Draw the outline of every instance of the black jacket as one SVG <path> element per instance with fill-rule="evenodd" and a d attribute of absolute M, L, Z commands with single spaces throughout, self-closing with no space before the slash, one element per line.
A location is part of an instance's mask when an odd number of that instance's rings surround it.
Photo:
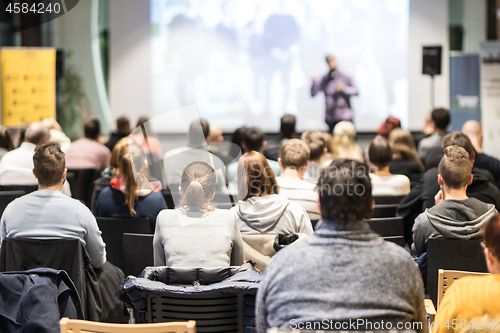
<path fill-rule="evenodd" d="M 483 153 L 476 153 L 476 156 L 474 164 L 475 167 L 487 170 L 491 173 L 495 181 L 497 187 L 500 189 L 500 161 L 497 159 Z"/>
<path fill-rule="evenodd" d="M 72 319 L 84 319 L 77 291 L 74 285 L 66 272 L 47 268 L 39 268 L 21 272 L 8 272 L 0 273 L 0 332 L 48 332 L 59 333 L 59 321 L 63 316 Z"/>
<path fill-rule="evenodd" d="M 397 210 L 397 216 L 403 217 L 405 230 L 405 239 L 408 244 L 412 244 L 412 228 L 415 220 L 418 215 L 435 204 L 434 197 L 439 192 L 440 188 L 437 180 L 439 172 L 437 167 L 429 170 L 423 175 L 422 180 L 415 185 L 407 196 L 401 202 Z M 467 187 L 467 196 L 475 198 L 486 203 L 494 204 L 498 211 L 500 208 L 500 190 L 492 183 L 494 179 L 489 179 L 490 175 L 481 169 L 474 167 L 472 169 L 473 180 L 472 184 Z"/>

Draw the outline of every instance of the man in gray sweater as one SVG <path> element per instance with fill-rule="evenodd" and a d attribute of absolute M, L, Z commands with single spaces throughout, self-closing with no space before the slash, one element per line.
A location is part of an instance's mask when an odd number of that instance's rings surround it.
<path fill-rule="evenodd" d="M 322 171 L 318 183 L 319 201 L 322 220 L 313 236 L 291 245 L 277 253 L 267 267 L 257 295 L 256 315 L 258 333 L 265 333 L 268 328 L 273 327 L 319 330 L 340 330 L 414 329 L 420 332 L 427 332 L 423 285 L 419 270 L 411 256 L 401 247 L 385 241 L 371 230 L 365 219 L 369 218 L 374 205 L 367 165 L 349 159 L 338 159 Z"/>

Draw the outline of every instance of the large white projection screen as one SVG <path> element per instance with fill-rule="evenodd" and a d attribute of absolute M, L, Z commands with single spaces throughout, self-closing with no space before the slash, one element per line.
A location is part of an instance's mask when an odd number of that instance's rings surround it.
<path fill-rule="evenodd" d="M 337 58 L 338 68 L 352 77 L 359 90 L 359 95 L 351 99 L 357 131 L 374 131 L 388 115 L 396 116 L 406 125 L 408 118 L 408 46 L 409 0 L 169 0 L 151 0 L 151 34 L 152 116 L 157 116 L 173 110 L 194 104 L 202 118 L 220 126 L 225 131 L 231 131 L 241 126 L 257 126 L 268 132 L 278 132 L 280 118 L 285 112 L 297 115 L 299 131 L 311 129 L 326 129 L 324 118 L 325 107 L 323 94 L 310 97 L 311 75 L 323 76 L 328 70 L 324 57 L 330 53 Z M 158 132 L 179 132 L 173 123 L 155 124 Z"/>

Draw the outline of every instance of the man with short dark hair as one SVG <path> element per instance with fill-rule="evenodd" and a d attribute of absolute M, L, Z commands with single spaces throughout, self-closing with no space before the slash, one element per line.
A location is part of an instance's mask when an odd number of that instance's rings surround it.
<path fill-rule="evenodd" d="M 116 132 L 113 132 L 110 137 L 108 141 L 105 145 L 112 153 L 114 147 L 118 142 L 120 140 L 124 137 L 128 136 L 131 132 L 130 121 L 128 117 L 126 116 L 122 116 L 116 119 Z"/>
<path fill-rule="evenodd" d="M 427 209 L 435 205 L 434 197 L 439 192 L 440 188 L 438 181 L 438 176 L 439 172 L 438 167 L 434 167 L 425 172 L 420 181 L 413 187 L 408 195 L 401 202 L 397 210 L 397 216 L 403 217 L 405 228 L 405 239 L 408 244 L 412 243 L 412 228 L 416 217 Z M 468 154 L 472 168 L 473 181 L 466 189 L 468 197 L 473 197 L 483 202 L 494 204 L 497 210 L 500 208 L 500 191 L 496 186 L 493 179 L 487 179 L 492 175 L 483 170 L 473 166 L 475 161 L 475 154 L 474 149 L 470 140 L 466 135 L 457 131 L 448 133 L 443 139 L 442 144 L 443 149 L 451 145 L 456 145 L 465 149 Z"/>
<path fill-rule="evenodd" d="M 489 204 L 467 196 L 467 186 L 472 183 L 473 176 L 471 172 L 472 168 L 468 152 L 463 148 L 456 145 L 450 145 L 445 148 L 445 153 L 439 165 L 438 182 L 442 189 L 437 194 L 435 198 L 436 205 L 426 210 L 417 217 L 413 229 L 413 240 L 412 251 L 414 255 L 419 256 L 427 251 L 427 242 L 429 238 L 441 237 L 468 240 L 466 239 L 482 238 L 482 225 L 497 212 L 493 204 Z"/>
<path fill-rule="evenodd" d="M 57 239 L 66 238 L 79 239 L 84 243 L 91 260 L 91 265 L 97 268 L 102 267 L 106 261 L 106 250 L 95 218 L 88 208 L 78 200 L 70 198 L 62 194 L 62 189 L 66 176 L 67 170 L 65 166 L 65 154 L 61 151 L 58 143 L 50 142 L 37 147 L 33 156 L 33 167 L 32 172 L 38 181 L 39 190 L 20 197 L 9 204 L 1 217 L 0 241 L 7 237 L 14 238 L 49 239 Z"/>
<path fill-rule="evenodd" d="M 316 184 L 318 180 L 321 169 L 321 164 L 323 157 L 327 154 L 326 141 L 325 134 L 321 132 L 316 130 L 307 131 L 302 134 L 301 139 L 306 143 L 310 150 L 310 156 L 307 170 L 303 177 L 303 180 L 311 183 Z"/>
<path fill-rule="evenodd" d="M 266 158 L 272 160 L 276 161 L 279 157 L 280 150 L 282 146 L 286 141 L 295 137 L 296 133 L 296 117 L 290 114 L 285 114 L 281 119 L 280 124 L 280 128 L 279 139 L 273 142 L 269 142 L 265 149 L 263 153 Z"/>
<path fill-rule="evenodd" d="M 66 154 L 66 166 L 70 169 L 93 169 L 101 171 L 108 167 L 110 162 L 111 152 L 103 145 L 98 140 L 101 132 L 100 129 L 100 122 L 94 118 L 87 121 L 84 125 L 84 133 L 85 137 L 78 140 L 72 143 Z"/>
<path fill-rule="evenodd" d="M 314 330 L 334 330 L 343 329 L 362 330 L 373 329 L 373 324 L 382 322 L 393 327 L 401 323 L 416 323 L 411 327 L 419 332 L 427 332 L 427 323 L 424 305 L 424 292 L 420 273 L 412 257 L 402 247 L 385 241 L 370 229 L 366 219 L 370 218 L 374 205 L 368 168 L 365 164 L 352 160 L 338 159 L 322 170 L 318 183 L 319 202 L 322 219 L 313 236 L 291 245 L 279 251 L 267 267 L 257 294 L 256 307 L 257 333 L 265 333 L 267 328 L 276 327 L 289 329 L 298 328 Z M 357 323 L 354 327 L 350 326 L 349 321 Z"/>
<path fill-rule="evenodd" d="M 310 157 L 310 151 L 306 143 L 298 139 L 290 139 L 282 145 L 278 162 L 282 170 L 280 177 L 275 177 L 279 187 L 279 194 L 287 197 L 290 201 L 295 202 L 302 206 L 306 211 L 311 221 L 320 219 L 320 215 L 319 208 L 317 203 L 318 197 L 316 190 L 316 185 L 310 183 L 303 180 L 304 175 L 308 168 L 308 161 Z"/>
<path fill-rule="evenodd" d="M 428 137 L 421 140 L 418 146 L 418 155 L 427 170 L 437 165 L 443 155 L 441 144 L 443 138 L 448 132 L 448 128 L 451 119 L 449 110 L 442 108 L 434 108 L 431 114 L 431 123 L 434 129 L 433 133 Z"/>
<path fill-rule="evenodd" d="M 43 144 L 49 141 L 50 135 L 49 129 L 42 121 L 29 124 L 25 132 L 25 142 L 18 148 L 6 153 L 2 158 L 0 162 L 0 185 L 37 185 L 37 180 L 33 174 L 33 157 L 36 146 Z M 69 196 L 72 196 L 68 182 L 63 185 L 63 193 Z"/>

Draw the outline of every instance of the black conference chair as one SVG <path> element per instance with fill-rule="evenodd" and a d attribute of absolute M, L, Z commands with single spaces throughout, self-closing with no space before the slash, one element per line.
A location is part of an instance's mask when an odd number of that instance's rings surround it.
<path fill-rule="evenodd" d="M 482 239 L 465 240 L 441 238 L 429 238 L 427 245 L 428 250 L 427 255 L 427 292 L 430 296 L 434 304 L 437 304 L 437 295 L 438 273 L 439 269 L 479 272 L 488 272 L 481 244 Z"/>
<path fill-rule="evenodd" d="M 396 215 L 396 211 L 399 205 L 400 204 L 390 204 L 378 205 L 376 204 L 372 212 L 372 218 L 382 218 L 395 217 Z"/>
<path fill-rule="evenodd" d="M 0 192 L 3 191 L 24 191 L 25 193 L 26 194 L 37 191 L 38 190 L 38 186 L 37 184 L 35 185 L 0 185 Z"/>
<path fill-rule="evenodd" d="M 126 276 L 130 275 L 139 276 L 146 266 L 154 266 L 153 247 L 153 235 L 147 234 L 123 233 L 123 252 L 126 259 L 125 264 L 125 268 L 124 272 Z"/>
<path fill-rule="evenodd" d="M 95 213 L 95 208 L 97 201 L 98 197 L 102 190 L 109 186 L 110 186 L 110 179 L 101 177 L 99 178 L 93 182 L 91 200 L 91 207 L 90 207 L 92 212 Z"/>
<path fill-rule="evenodd" d="M 123 250 L 123 233 L 133 233 L 146 234 L 150 233 L 150 225 L 149 218 L 145 217 L 141 218 L 108 218 L 98 217 L 96 218 L 99 228 L 102 233 L 102 238 L 106 244 L 107 260 L 124 271 L 125 269 L 125 258 Z"/>
<path fill-rule="evenodd" d="M 392 217 L 388 218 L 373 218 L 367 221 L 373 231 L 384 237 L 404 236 L 404 225 L 402 217 Z"/>
<path fill-rule="evenodd" d="M 175 209 L 175 205 L 171 192 L 169 188 L 164 188 L 166 189 L 162 189 L 161 192 L 166 202 L 168 210 L 169 209 Z"/>
<path fill-rule="evenodd" d="M 22 190 L 19 190 L 15 191 L 0 191 L 0 216 L 2 215 L 4 211 L 8 204 L 17 198 L 22 196 L 27 193 L 26 192 Z"/>
<path fill-rule="evenodd" d="M 375 204 L 378 205 L 398 205 L 402 201 L 405 196 L 406 195 L 400 195 L 396 196 L 374 196 Z"/>
<path fill-rule="evenodd" d="M 388 237 L 383 237 L 383 239 L 389 242 L 395 243 L 395 244 L 399 245 L 404 248 L 406 244 L 406 243 L 403 236 L 390 236 Z"/>
<path fill-rule="evenodd" d="M 100 177 L 100 171 L 93 169 L 68 169 L 67 177 L 72 193 L 72 197 L 83 202 L 91 209 L 92 209 L 91 203 L 92 199 L 92 190 L 93 182 Z"/>

